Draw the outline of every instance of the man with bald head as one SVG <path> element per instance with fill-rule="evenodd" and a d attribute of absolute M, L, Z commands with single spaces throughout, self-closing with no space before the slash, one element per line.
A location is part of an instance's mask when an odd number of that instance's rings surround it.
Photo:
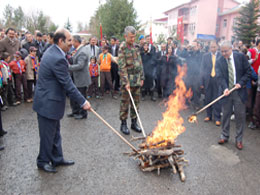
<path fill-rule="evenodd" d="M 245 128 L 246 120 L 246 108 L 245 103 L 247 99 L 247 93 L 246 84 L 249 79 L 251 75 L 251 70 L 247 58 L 243 54 L 236 52 L 232 52 L 232 44 L 228 41 L 224 41 L 221 45 L 221 50 L 222 56 L 216 60 L 216 76 L 218 81 L 218 85 L 221 93 L 223 93 L 226 97 L 223 99 L 222 104 L 223 119 L 222 120 L 222 131 L 220 139 L 218 143 L 221 144 L 227 143 L 229 138 L 230 132 L 230 118 L 234 108 L 235 119 L 236 127 L 236 147 L 240 150 L 242 150 L 243 146 L 242 144 L 243 132 Z M 230 94 L 230 90 L 235 87 L 237 89 Z"/>
<path fill-rule="evenodd" d="M 54 35 L 54 44 L 44 53 L 41 63 L 41 67 L 39 71 L 38 79 L 35 91 L 33 109 L 37 112 L 40 140 L 40 150 L 37 159 L 37 167 L 47 172 L 55 173 L 56 171 L 55 167 L 62 165 L 74 165 L 73 161 L 64 160 L 62 150 L 60 130 L 60 121 L 64 114 L 66 99 L 66 94 L 75 101 L 85 110 L 92 108 L 89 103 L 78 90 L 73 83 L 69 74 L 68 63 L 65 57 L 67 51 L 69 51 L 72 45 L 72 37 L 69 31 L 65 29 L 58 29 Z"/>
<path fill-rule="evenodd" d="M 217 98 L 218 94 L 218 85 L 216 77 L 216 60 L 220 57 L 221 53 L 217 52 L 218 47 L 217 42 L 213 41 L 210 44 L 210 52 L 207 53 L 203 55 L 200 74 L 201 74 L 200 79 L 201 77 L 201 89 L 204 89 L 205 95 L 205 105 L 209 104 L 212 101 Z M 220 121 L 221 116 L 220 115 L 221 110 L 221 106 L 219 102 L 217 102 L 207 109 L 207 115 L 205 119 L 203 120 L 206 122 L 210 121 L 214 118 L 216 126 L 220 126 L 221 122 Z"/>

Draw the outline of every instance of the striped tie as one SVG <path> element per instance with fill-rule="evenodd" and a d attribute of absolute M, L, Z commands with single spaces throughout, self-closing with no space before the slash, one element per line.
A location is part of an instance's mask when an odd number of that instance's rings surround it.
<path fill-rule="evenodd" d="M 234 74 L 232 65 L 231 60 L 231 58 L 228 58 L 227 62 L 228 66 L 229 81 L 229 89 L 232 89 L 234 85 Z"/>

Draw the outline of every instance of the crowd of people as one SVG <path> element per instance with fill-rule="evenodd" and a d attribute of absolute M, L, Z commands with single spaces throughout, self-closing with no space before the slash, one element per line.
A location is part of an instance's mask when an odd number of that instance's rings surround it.
<path fill-rule="evenodd" d="M 74 84 L 83 96 L 88 99 L 96 98 L 103 101 L 105 95 L 110 93 L 113 99 L 123 98 L 127 96 L 127 91 L 122 91 L 122 86 L 126 85 L 122 67 L 120 69 L 120 64 L 135 64 L 140 56 L 142 71 L 137 71 L 140 75 L 136 76 L 136 69 L 128 70 L 128 79 L 141 85 L 140 94 L 142 101 L 147 101 L 148 97 L 153 101 L 159 99 L 166 101 L 175 88 L 175 78 L 177 74 L 177 66 L 187 65 L 187 73 L 185 81 L 187 87 L 192 89 L 193 95 L 189 103 L 195 110 L 207 104 L 224 93 L 229 97 L 208 108 L 204 122 L 214 120 L 216 126 L 222 126 L 223 131 L 219 143 L 224 144 L 229 139 L 229 123 L 230 117 L 238 122 L 237 138 L 237 147 L 242 150 L 242 136 L 247 113 L 250 129 L 260 128 L 260 113 L 259 109 L 260 99 L 260 74 L 259 70 L 260 60 L 259 54 L 260 50 L 260 40 L 253 40 L 249 46 L 240 41 L 234 41 L 232 45 L 226 41 L 206 41 L 195 40 L 190 43 L 181 44 L 170 36 L 164 43 L 159 45 L 153 44 L 149 35 L 138 37 L 137 43 L 133 43 L 134 49 L 130 49 L 113 36 L 109 40 L 105 37 L 100 41 L 94 36 L 87 40 L 75 34 L 72 38 L 72 46 L 66 54 L 66 58 L 69 64 L 68 69 Z M 0 75 L 1 95 L 1 111 L 5 111 L 11 106 L 17 106 L 24 102 L 29 103 L 33 102 L 33 93 L 38 79 L 38 75 L 42 58 L 50 46 L 54 44 L 54 33 L 43 34 L 38 31 L 20 34 L 12 27 L 5 30 L 1 29 L 0 43 L 1 69 Z M 78 119 L 87 119 L 87 111 L 72 98 L 70 102 L 72 112 L 66 116 Z M 126 134 L 130 134 L 126 124 L 126 117 L 121 111 L 128 109 L 128 107 L 120 109 L 121 131 Z M 141 133 L 134 116 L 132 123 L 133 129 Z M 7 133 L 0 124 L 0 137 Z M 226 82 L 230 82 L 230 77 L 234 77 L 232 85 L 226 87 Z M 244 111 L 241 104 L 245 104 L 245 114 L 240 114 Z M 237 88 L 235 92 L 229 93 L 233 87 Z M 137 79 L 143 80 L 142 86 Z M 228 68 L 230 63 L 233 68 Z M 233 74 L 229 75 L 232 69 Z M 227 67 L 222 67 L 223 63 Z"/>

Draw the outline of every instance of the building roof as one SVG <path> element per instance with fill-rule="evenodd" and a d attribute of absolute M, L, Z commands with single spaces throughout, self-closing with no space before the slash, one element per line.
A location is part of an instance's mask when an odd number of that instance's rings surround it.
<path fill-rule="evenodd" d="M 190 2 L 182 4 L 176 7 L 172 8 L 171 9 L 164 12 L 165 15 L 168 15 L 168 13 L 176 9 L 180 9 L 178 8 L 186 6 L 196 1 L 199 1 L 197 0 L 190 0 Z M 240 4 L 241 3 L 236 0 L 231 0 L 234 2 L 238 4 L 239 6 Z"/>
<path fill-rule="evenodd" d="M 164 14 L 168 15 L 168 13 L 181 7 L 186 6 L 195 1 L 199 1 L 197 0 L 191 0 L 190 2 L 182 4 L 176 7 L 172 8 L 171 9 L 164 12 Z"/>
<path fill-rule="evenodd" d="M 153 21 L 160 22 L 167 22 L 168 21 L 168 17 L 164 17 L 162 18 L 156 19 Z"/>
<path fill-rule="evenodd" d="M 241 5 L 236 6 L 221 13 L 219 13 L 219 16 L 229 15 L 230 14 L 239 12 L 242 6 L 244 6 L 244 4 L 239 4 Z"/>

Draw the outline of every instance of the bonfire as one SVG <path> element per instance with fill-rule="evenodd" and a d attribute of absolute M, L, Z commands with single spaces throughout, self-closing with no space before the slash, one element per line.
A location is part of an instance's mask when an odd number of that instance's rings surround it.
<path fill-rule="evenodd" d="M 157 170 L 160 175 L 160 169 L 163 168 L 172 167 L 174 174 L 179 173 L 181 181 L 185 181 L 185 175 L 183 171 L 183 167 L 189 162 L 183 158 L 184 151 L 180 148 L 181 146 L 175 143 L 178 136 L 185 131 L 185 127 L 183 126 L 184 120 L 180 115 L 180 111 L 186 108 L 185 104 L 187 99 L 191 98 L 192 94 L 191 90 L 187 90 L 183 80 L 187 70 L 186 66 L 178 66 L 178 75 L 175 80 L 176 88 L 166 104 L 166 110 L 163 114 L 162 120 L 158 121 L 157 125 L 150 135 L 145 138 L 143 138 L 143 142 L 139 145 L 139 149 L 129 154 L 139 160 L 140 164 L 140 169 L 143 171 L 150 171 Z"/>

